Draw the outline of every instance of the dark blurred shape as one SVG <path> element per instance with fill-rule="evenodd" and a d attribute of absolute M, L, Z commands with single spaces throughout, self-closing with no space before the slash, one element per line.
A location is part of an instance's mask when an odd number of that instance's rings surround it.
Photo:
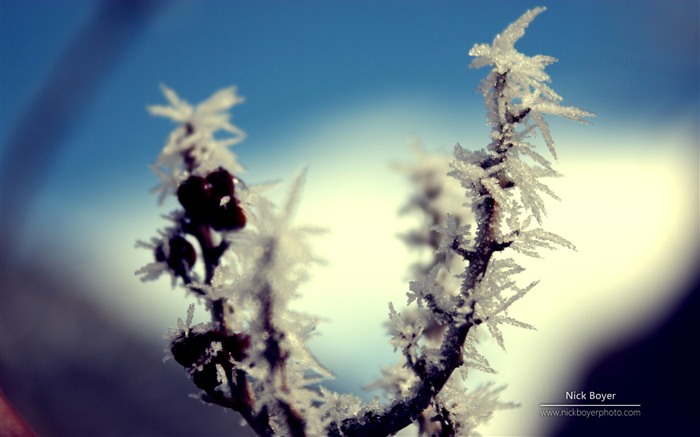
<path fill-rule="evenodd" d="M 89 296 L 77 271 L 56 268 L 37 258 L 32 266 L 8 266 L 0 261 L 3 295 L 0 309 L 0 385 L 7 398 L 37 434 L 43 436 L 232 436 L 253 435 L 248 429 L 240 426 L 241 419 L 238 414 L 205 404 L 187 396 L 198 391 L 181 366 L 173 361 L 162 363 L 166 341 L 161 344 L 141 338 L 119 320 L 114 320 L 103 310 L 82 296 Z"/>
<path fill-rule="evenodd" d="M 101 85 L 129 46 L 147 25 L 150 19 L 163 3 L 159 0 L 141 0 L 137 1 L 104 1 L 97 4 L 94 17 L 75 37 L 58 60 L 47 81 L 30 103 L 9 137 L 0 165 L 1 214 L 0 243 L 3 249 L 3 256 L 16 245 L 15 239 L 34 195 L 38 192 L 66 137 L 77 124 Z"/>
<path fill-rule="evenodd" d="M 0 436 L 5 437 L 34 437 L 35 435 L 30 429 L 23 419 L 8 402 L 0 389 Z"/>
<path fill-rule="evenodd" d="M 559 436 L 700 436 L 700 426 L 697 419 L 698 394 L 700 390 L 700 359 L 697 351 L 700 320 L 700 274 L 687 283 L 685 297 L 668 318 L 645 336 L 606 354 L 595 362 L 586 376 L 581 390 L 611 393 L 617 393 L 614 403 L 631 404 L 641 404 L 641 417 L 607 417 L 595 418 L 569 417 L 554 435 Z"/>
<path fill-rule="evenodd" d="M 38 436 L 228 436 L 251 435 L 250 431 L 239 426 L 240 416 L 204 404 L 186 396 L 197 390 L 176 363 L 162 364 L 163 347 L 146 340 L 84 296 L 91 296 L 78 264 L 74 270 L 54 264 L 65 254 L 66 247 L 55 248 L 47 241 L 39 254 L 20 263 L 13 255 L 19 243 L 17 236 L 34 196 L 40 189 L 67 136 L 77 125 L 99 88 L 129 46 L 147 26 L 149 20 L 164 2 L 155 0 L 97 2 L 95 16 L 70 44 L 10 136 L 0 164 L 0 384 L 5 398 Z M 54 258 L 40 258 L 50 253 L 59 254 Z"/>

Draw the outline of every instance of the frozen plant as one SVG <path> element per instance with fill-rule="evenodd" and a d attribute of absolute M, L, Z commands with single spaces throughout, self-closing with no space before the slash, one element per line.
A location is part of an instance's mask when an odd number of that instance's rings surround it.
<path fill-rule="evenodd" d="M 465 388 L 464 380 L 472 369 L 496 373 L 477 349 L 478 336 L 491 335 L 503 347 L 502 325 L 531 328 L 508 315 L 509 307 L 537 284 L 519 285 L 516 276 L 524 270 L 508 253 L 516 252 L 537 257 L 541 249 L 574 248 L 566 239 L 540 228 L 546 212 L 543 195 L 557 197 L 540 179 L 557 175 L 550 161 L 528 141 L 539 131 L 553 158 L 556 149 L 543 115 L 560 115 L 580 122 L 593 114 L 561 104 L 562 98 L 547 85 L 550 79 L 543 69 L 556 59 L 540 55 L 529 57 L 516 51 L 514 45 L 534 18 L 545 8 L 535 8 L 527 12 L 488 44 L 476 44 L 468 53 L 475 58 L 470 67 L 492 68 L 482 85 L 492 140 L 484 150 L 471 152 L 456 144 L 450 164 L 418 150 L 418 162 L 403 169 L 419 189 L 406 208 L 424 213 L 425 229 L 404 235 L 409 244 L 427 247 L 434 253 L 430 264 L 415 266 L 407 294 L 409 306 L 399 312 L 390 304 L 391 345 L 402 353 L 398 366 L 383 370 L 384 377 L 372 385 L 385 390 L 391 399 L 383 404 L 378 398 L 366 405 L 353 395 L 334 393 L 321 385 L 331 375 L 306 348 L 305 342 L 313 333 L 319 318 L 292 311 L 287 304 L 298 295 L 297 286 L 308 277 L 309 268 L 317 262 L 307 238 L 320 230 L 293 226 L 291 222 L 300 194 L 303 172 L 294 180 L 287 202 L 278 210 L 264 195 L 264 187 L 247 186 L 239 177 L 242 168 L 227 147 L 243 139 L 244 134 L 230 123 L 228 109 L 242 101 L 234 88 L 223 89 L 195 108 L 163 86 L 169 106 L 151 106 L 151 113 L 169 118 L 178 123 L 153 168 L 163 181 L 158 189 L 162 199 L 175 194 L 182 208 L 167 216 L 171 223 L 149 242 L 138 243 L 154 253 L 154 262 L 137 271 L 145 281 L 166 274 L 205 305 L 212 318 L 210 323 L 192 325 L 194 303 L 170 335 L 169 355 L 184 367 L 200 391 L 201 400 L 237 411 L 260 436 L 387 436 L 416 422 L 421 434 L 447 436 L 470 435 L 497 410 L 515 406 L 499 400 L 500 388 L 489 385 Z M 466 194 L 466 199 L 455 199 L 448 177 Z"/>

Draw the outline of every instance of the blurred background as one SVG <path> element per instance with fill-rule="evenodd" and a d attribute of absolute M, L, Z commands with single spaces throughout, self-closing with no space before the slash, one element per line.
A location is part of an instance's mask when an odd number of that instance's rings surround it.
<path fill-rule="evenodd" d="M 562 251 L 528 262 L 522 283 L 541 278 L 540 284 L 513 309 L 513 315 L 539 330 L 505 332 L 507 353 L 486 340 L 483 349 L 500 375 L 475 378 L 509 385 L 501 398 L 522 404 L 519 409 L 496 413 L 483 435 L 547 435 L 582 429 L 584 419 L 568 423 L 540 415 L 540 404 L 563 402 L 566 390 L 616 391 L 616 402 L 642 404 L 642 418 L 586 419 L 587 434 L 679 431 L 691 418 L 682 393 L 698 381 L 688 350 L 697 331 L 697 298 L 690 295 L 699 257 L 698 100 L 698 3 L 694 1 L 556 1 L 196 2 L 129 2 L 1 0 L 1 167 L 0 389 L 36 434 L 56 436 L 247 435 L 237 416 L 187 397 L 196 390 L 176 362 L 163 363 L 164 335 L 194 300 L 165 280 L 143 284 L 132 274 L 152 257 L 133 242 L 152 237 L 176 202 L 159 206 L 149 190 L 158 180 L 149 170 L 173 125 L 147 115 L 145 105 L 164 103 L 158 85 L 164 83 L 195 104 L 222 87 L 235 85 L 247 101 L 233 110 L 233 120 L 249 137 L 233 149 L 247 170 L 241 177 L 248 183 L 283 181 L 272 196 L 280 199 L 291 176 L 302 166 L 310 168 L 297 223 L 326 226 L 330 232 L 318 240 L 317 251 L 329 264 L 317 270 L 297 306 L 328 318 L 310 348 L 338 377 L 329 387 L 370 399 L 374 394 L 361 390 L 396 359 L 383 328 L 388 302 L 404 304 L 408 266 L 415 258 L 395 235 L 415 223 L 396 214 L 411 190 L 390 164 L 411 161 L 410 138 L 419 138 L 427 150 L 449 153 L 455 143 L 476 150 L 488 144 L 488 132 L 481 96 L 475 91 L 487 70 L 468 70 L 468 51 L 474 43 L 487 42 L 530 7 L 548 5 L 516 47 L 528 55 L 543 53 L 561 60 L 548 69 L 555 89 L 567 103 L 598 114 L 591 127 L 550 119 L 563 177 L 550 182 L 563 201 L 551 203 L 546 228 L 571 240 L 579 251 Z"/>

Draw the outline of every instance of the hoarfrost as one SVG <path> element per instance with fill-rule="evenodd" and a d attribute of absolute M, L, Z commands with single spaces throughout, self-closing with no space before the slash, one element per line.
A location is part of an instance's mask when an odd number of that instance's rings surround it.
<path fill-rule="evenodd" d="M 344 420 L 344 418 L 356 416 L 362 407 L 362 401 L 357 396 L 346 394 L 339 394 L 328 390 L 323 387 L 319 387 L 324 403 L 320 409 L 320 413 L 324 426 L 332 422 Z"/>
<path fill-rule="evenodd" d="M 389 304 L 390 312 L 389 331 L 392 336 L 390 343 L 394 346 L 394 350 L 400 349 L 415 362 L 417 352 L 416 348 L 422 334 L 423 327 L 420 322 L 412 323 L 406 321 L 395 309 L 392 303 Z"/>
<path fill-rule="evenodd" d="M 381 378 L 364 387 L 365 390 L 382 390 L 388 394 L 391 398 L 405 398 L 411 393 L 414 385 L 418 380 L 413 370 L 405 366 L 403 362 L 400 362 L 391 367 L 385 367 L 381 369 L 382 374 Z"/>
<path fill-rule="evenodd" d="M 202 174 L 222 166 L 234 173 L 240 173 L 244 169 L 238 162 L 235 154 L 230 151 L 229 147 L 242 141 L 245 137 L 245 133 L 230 122 L 229 109 L 245 100 L 236 94 L 236 87 L 229 87 L 216 92 L 207 100 L 194 107 L 165 85 L 161 85 L 161 89 L 169 105 L 154 105 L 146 107 L 152 115 L 165 117 L 180 124 L 170 135 L 155 164 L 150 167 L 161 180 L 161 184 L 152 191 L 159 193 L 159 203 L 163 201 L 166 196 L 175 192 L 179 184 L 187 178 L 190 174 L 190 169 L 183 165 L 183 157 L 187 155 L 197 165 L 191 171 L 196 174 Z M 217 131 L 225 131 L 230 137 L 222 139 L 216 139 Z"/>
<path fill-rule="evenodd" d="M 511 402 L 503 402 L 499 400 L 500 394 L 507 387 L 503 386 L 495 388 L 492 381 L 473 390 L 468 390 L 461 386 L 460 382 L 453 377 L 448 382 L 437 397 L 437 401 L 440 408 L 444 413 L 448 414 L 454 428 L 454 436 L 480 436 L 476 429 L 479 425 L 487 423 L 493 416 L 494 411 L 515 408 L 519 405 Z"/>
<path fill-rule="evenodd" d="M 465 372 L 462 377 L 466 377 L 466 369 L 472 369 L 479 370 L 485 373 L 497 374 L 497 372 L 490 364 L 487 358 L 477 350 L 476 345 L 478 342 L 478 335 L 474 330 L 470 330 L 463 348 L 464 366 Z"/>
<path fill-rule="evenodd" d="M 215 367 L 216 371 L 217 381 L 221 384 L 215 389 L 221 392 L 224 396 L 229 397 L 231 396 L 231 390 L 228 377 L 227 377 L 225 369 L 221 365 L 217 363 Z"/>
<path fill-rule="evenodd" d="M 459 247 L 468 244 L 469 233 L 471 226 L 467 224 L 463 226 L 458 226 L 458 218 L 453 215 L 448 213 L 445 220 L 445 224 L 432 226 L 430 229 L 440 234 L 440 242 L 435 251 L 436 254 L 444 254 L 445 258 L 445 264 L 448 269 L 451 263 L 452 256 L 454 255 L 455 247 Z"/>
<path fill-rule="evenodd" d="M 483 82 L 482 90 L 491 114 L 489 118 L 491 125 L 495 128 L 514 121 L 512 118 L 520 114 L 529 115 L 540 130 L 551 153 L 556 158 L 555 146 L 546 123 L 542 117 L 543 114 L 559 115 L 580 122 L 585 122 L 584 117 L 593 117 L 593 114 L 574 107 L 568 107 L 558 104 L 564 99 L 545 84 L 551 80 L 543 68 L 557 61 L 554 57 L 539 55 L 530 57 L 518 52 L 514 47 L 515 42 L 523 36 L 527 27 L 534 18 L 547 9 L 541 6 L 528 11 L 496 37 L 491 45 L 485 44 L 476 44 L 468 53 L 475 58 L 470 65 L 471 68 L 480 68 L 486 66 L 493 66 L 493 70 Z M 506 104 L 501 106 L 493 99 L 494 85 L 498 88 L 499 80 L 507 76 L 507 89 L 499 89 L 499 93 Z M 510 112 L 511 120 L 507 119 Z"/>
<path fill-rule="evenodd" d="M 435 260 L 444 264 L 447 271 L 459 267 L 450 252 L 441 248 L 439 253 L 434 253 L 440 247 L 439 236 L 435 229 L 446 225 L 447 213 L 464 233 L 464 243 L 468 240 L 466 227 L 475 220 L 473 213 L 468 207 L 461 206 L 464 198 L 458 181 L 448 175 L 450 168 L 450 159 L 448 155 L 436 152 L 428 153 L 417 140 L 412 142 L 413 158 L 411 162 L 395 165 L 395 168 L 407 177 L 414 187 L 408 202 L 401 208 L 400 214 L 414 213 L 420 220 L 418 227 L 398 236 L 410 247 L 424 253 L 430 252 Z M 428 264 L 416 263 L 411 266 L 412 277 L 420 279 L 429 274 L 435 262 Z M 451 278 L 443 274 L 436 278 L 438 284 L 447 286 Z"/>
<path fill-rule="evenodd" d="M 527 230 L 520 231 L 513 241 L 511 248 L 526 255 L 538 258 L 540 258 L 539 249 L 555 250 L 558 246 L 567 248 L 573 250 L 577 249 L 571 242 L 556 234 L 546 231 L 541 228 Z"/>
<path fill-rule="evenodd" d="M 426 276 L 421 281 L 411 281 L 409 284 L 409 292 L 407 292 L 409 306 L 415 300 L 420 308 L 422 306 L 426 296 L 430 295 L 435 296 L 435 295 L 440 296 L 444 293 L 444 288 L 437 283 L 437 276 L 443 265 L 439 264 L 434 266 Z"/>

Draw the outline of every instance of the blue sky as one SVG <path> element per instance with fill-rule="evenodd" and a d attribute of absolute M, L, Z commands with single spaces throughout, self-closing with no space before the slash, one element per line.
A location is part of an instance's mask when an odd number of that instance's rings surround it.
<path fill-rule="evenodd" d="M 234 149 L 248 170 L 242 177 L 250 182 L 289 178 L 303 164 L 309 165 L 306 209 L 299 218 L 337 230 L 319 249 L 332 263 L 310 290 L 314 304 L 330 313 L 336 322 L 323 330 L 330 340 L 319 340 L 319 348 L 329 350 L 357 319 L 350 308 L 363 312 L 369 335 L 387 315 L 386 300 L 402 301 L 408 257 L 394 237 L 395 213 L 408 190 L 388 169 L 389 163 L 407 159 L 411 135 L 420 137 L 428 149 L 447 151 L 457 142 L 472 150 L 483 147 L 489 139 L 481 97 L 475 90 L 487 71 L 469 69 L 468 51 L 474 43 L 488 42 L 527 9 L 542 4 L 549 8 L 532 23 L 517 47 L 526 54 L 548 54 L 560 60 L 549 68 L 555 90 L 570 104 L 598 114 L 592 127 L 550 120 L 564 173 L 569 174 L 560 187 L 565 202 L 552 207 L 554 228 L 579 245 L 578 259 L 566 254 L 553 261 L 558 272 L 542 267 L 544 295 L 583 271 L 586 277 L 568 292 L 573 300 L 556 301 L 563 307 L 586 307 L 594 290 L 600 299 L 610 295 L 608 324 L 618 332 L 631 332 L 631 323 L 613 318 L 620 308 L 653 321 L 648 312 L 661 302 L 651 291 L 661 278 L 684 275 L 685 264 L 669 265 L 662 253 L 691 254 L 698 230 L 698 1 L 454 1 L 260 2 L 182 1 L 162 4 L 105 77 L 65 137 L 55 145 L 61 152 L 48 170 L 20 234 L 25 253 L 68 247 L 66 258 L 86 281 L 96 284 L 95 293 L 127 321 L 145 329 L 154 341 L 186 310 L 185 300 L 173 300 L 167 283 L 158 289 L 140 284 L 131 273 L 146 261 L 146 254 L 134 254 L 133 241 L 150 236 L 162 223 L 155 198 L 147 194 L 157 179 L 146 167 L 156 158 L 172 126 L 166 120 L 148 117 L 145 106 L 164 102 L 157 85 L 164 82 L 194 104 L 220 88 L 234 84 L 247 101 L 233 110 L 233 120 L 249 137 Z M 60 55 L 96 12 L 95 1 L 1 1 L 1 128 L 3 158 L 15 125 L 45 81 L 50 81 Z M 323 356 L 340 377 L 350 378 L 354 389 L 370 381 L 357 369 L 342 369 L 342 359 L 330 352 Z M 547 340 L 563 348 L 550 334 L 575 315 L 559 313 L 536 323 Z M 344 347 L 361 349 L 376 357 L 389 356 L 384 338 Z M 601 252 L 593 245 L 611 244 L 612 235 L 635 242 Z M 380 291 L 398 290 L 392 298 L 378 297 L 376 310 L 365 303 Z M 360 296 L 365 300 L 343 302 L 324 291 L 335 286 L 340 296 Z M 342 268 L 350 261 L 339 252 L 364 265 L 362 273 Z M 634 312 L 624 300 L 641 289 L 651 292 L 635 299 Z M 535 389 L 513 385 L 518 399 Z M 52 136 L 42 129 L 42 120 L 36 120 L 36 135 Z M 568 358 L 581 358 L 583 345 Z M 598 336 L 616 337 L 600 327 Z M 516 381 L 540 380 L 538 375 Z M 162 315 L 150 317 L 157 306 Z"/>
<path fill-rule="evenodd" d="M 475 43 L 486 42 L 527 9 L 543 3 L 549 10 L 537 18 L 517 47 L 525 53 L 552 55 L 561 61 L 549 68 L 554 88 L 571 104 L 596 113 L 594 139 L 575 152 L 637 149 L 631 141 L 606 141 L 622 131 L 637 132 L 676 122 L 698 137 L 698 3 L 694 1 L 570 1 L 548 2 L 369 1 L 217 2 L 162 2 L 88 100 L 85 109 L 72 119 L 66 135 L 51 146 L 61 152 L 43 171 L 42 185 L 28 220 L 40 228 L 44 210 L 94 210 L 91 205 L 107 195 L 122 206 L 141 207 L 151 200 L 141 194 L 156 181 L 145 164 L 153 162 L 171 126 L 166 121 L 148 117 L 144 106 L 164 101 L 157 86 L 164 82 L 195 103 L 223 86 L 237 85 L 246 102 L 233 111 L 234 122 L 249 135 L 235 150 L 249 171 L 247 181 L 287 178 L 301 165 L 311 164 L 311 175 L 330 160 L 358 154 L 388 161 L 399 159 L 406 151 L 371 142 L 343 150 L 337 148 L 338 137 L 361 131 L 387 132 L 386 124 L 395 126 L 402 140 L 410 134 L 423 137 L 428 148 L 448 151 L 456 142 L 473 149 L 485 145 L 484 109 L 475 90 L 486 71 L 469 70 L 468 49 Z M 20 115 L 56 70 L 61 53 L 94 16 L 98 3 L 90 1 L 2 1 L 1 122 L 3 155 Z M 318 144 L 310 144 L 306 135 L 336 118 L 339 128 Z M 341 121 L 349 113 L 378 113 L 376 118 L 353 125 Z M 574 135 L 584 128 L 555 120 L 551 122 Z M 42 129 L 37 119 L 36 135 L 51 138 L 53 133 Z"/>
<path fill-rule="evenodd" d="M 221 87 L 235 83 L 248 101 L 234 112 L 234 121 L 249 134 L 249 139 L 237 149 L 245 163 L 264 152 L 298 160 L 304 145 L 287 145 L 283 136 L 315 124 L 331 110 L 390 101 L 417 106 L 434 105 L 436 110 L 459 111 L 465 124 L 482 125 L 480 99 L 474 91 L 484 72 L 469 70 L 467 51 L 475 42 L 487 42 L 526 9 L 544 3 L 550 9 L 535 22 L 519 45 L 522 52 L 549 54 L 561 60 L 550 68 L 555 87 L 569 102 L 598 114 L 597 126 L 616 129 L 698 114 L 698 2 L 656 1 L 632 2 L 418 2 L 187 2 L 164 3 L 101 86 L 63 147 L 63 158 L 52 172 L 51 186 L 87 195 L 96 194 L 91 184 L 71 185 L 72 176 L 108 178 L 104 183 L 117 184 L 125 172 L 135 184 L 147 182 L 149 175 L 139 163 L 152 161 L 169 125 L 147 117 L 143 106 L 162 101 L 157 84 L 166 83 L 194 102 Z M 3 143 L 20 113 L 50 74 L 60 53 L 94 12 L 96 3 L 79 1 L 4 1 L 2 5 L 2 119 Z M 467 138 L 466 128 L 460 140 L 481 146 L 481 140 Z M 416 133 L 426 127 L 415 125 Z"/>

